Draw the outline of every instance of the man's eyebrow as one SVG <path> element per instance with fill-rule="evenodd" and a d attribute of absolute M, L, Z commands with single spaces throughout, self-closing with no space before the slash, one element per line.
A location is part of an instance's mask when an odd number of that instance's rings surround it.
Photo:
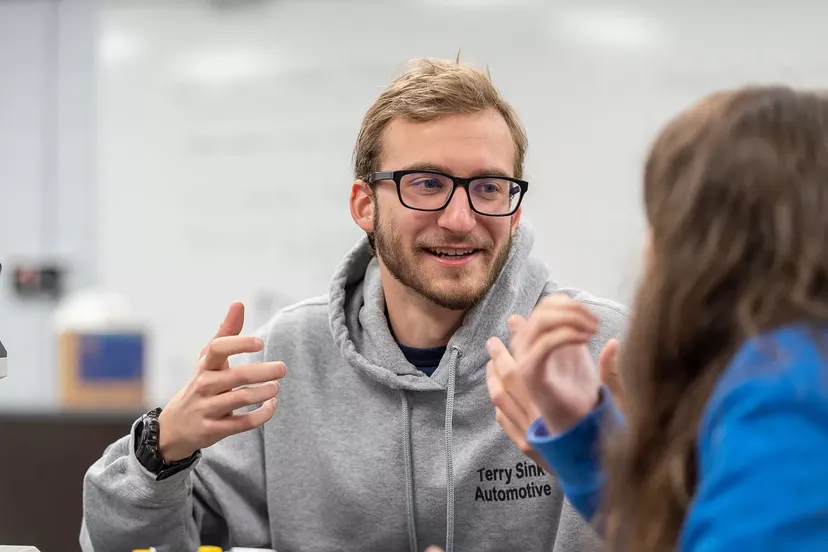
<path fill-rule="evenodd" d="M 449 168 L 445 166 L 431 163 L 416 163 L 404 167 L 400 170 L 406 170 L 427 171 L 443 173 L 449 175 L 454 175 Z M 492 168 L 484 168 L 486 169 L 477 170 L 468 177 L 473 178 L 481 176 L 491 176 L 511 178 L 511 175 L 500 169 Z"/>

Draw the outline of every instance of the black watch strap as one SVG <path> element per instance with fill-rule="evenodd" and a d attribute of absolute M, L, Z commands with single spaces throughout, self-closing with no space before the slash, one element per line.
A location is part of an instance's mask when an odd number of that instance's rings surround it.
<path fill-rule="evenodd" d="M 140 464 L 151 473 L 155 475 L 157 482 L 165 479 L 187 468 L 200 458 L 201 452 L 197 451 L 187 458 L 171 462 L 164 461 L 159 450 L 159 416 L 162 410 L 161 408 L 156 408 L 143 415 L 135 426 L 133 438 L 135 448 L 134 452 Z"/>

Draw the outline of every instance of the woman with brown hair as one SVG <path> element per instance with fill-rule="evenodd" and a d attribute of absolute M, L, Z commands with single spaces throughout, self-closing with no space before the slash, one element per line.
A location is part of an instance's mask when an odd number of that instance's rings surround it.
<path fill-rule="evenodd" d="M 644 200 L 650 229 L 644 271 L 630 326 L 619 350 L 619 364 L 625 392 L 625 412 L 622 418 L 584 348 L 598 321 L 583 305 L 562 297 L 547 298 L 514 333 L 510 349 L 541 417 L 529 428 L 527 440 L 557 474 L 570 501 L 602 530 L 611 550 L 625 552 L 698 551 L 828 550 L 828 99 L 823 95 L 776 87 L 755 87 L 709 96 L 670 122 L 657 138 L 645 167 Z"/>

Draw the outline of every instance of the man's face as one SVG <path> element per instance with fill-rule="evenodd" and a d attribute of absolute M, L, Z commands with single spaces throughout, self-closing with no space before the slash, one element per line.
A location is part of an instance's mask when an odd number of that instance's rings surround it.
<path fill-rule="evenodd" d="M 427 212 L 408 209 L 399 202 L 394 181 L 383 181 L 376 184 L 374 219 L 374 234 L 377 253 L 381 264 L 398 281 L 439 306 L 454 310 L 467 310 L 480 301 L 499 275 L 508 257 L 512 234 L 517 225 L 520 212 L 508 217 L 494 217 L 477 214 L 471 209 L 466 191 L 459 187 L 447 207 L 443 211 Z M 383 138 L 382 171 L 389 171 L 413 168 L 428 168 L 459 177 L 471 177 L 489 174 L 513 174 L 515 151 L 512 135 L 504 119 L 495 110 L 477 114 L 448 116 L 429 123 L 416 123 L 404 120 L 394 120 L 387 128 Z"/>

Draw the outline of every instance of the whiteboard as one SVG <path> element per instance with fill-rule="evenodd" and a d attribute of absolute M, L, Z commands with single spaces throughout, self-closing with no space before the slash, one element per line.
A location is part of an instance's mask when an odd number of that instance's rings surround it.
<path fill-rule="evenodd" d="M 361 234 L 349 216 L 350 158 L 362 115 L 407 58 L 424 55 L 453 58 L 462 47 L 462 59 L 489 66 L 496 84 L 522 115 L 531 139 L 526 177 L 532 182 L 524 212 L 538 233 L 534 252 L 548 263 L 557 282 L 626 302 L 634 288 L 644 224 L 640 204 L 640 168 L 653 135 L 668 118 L 710 89 L 775 80 L 818 87 L 828 82 L 828 37 L 821 22 L 828 20 L 827 5 L 811 1 L 686 3 L 630 2 L 436 2 L 304 1 L 246 4 L 241 9 L 215 10 L 200 2 L 107 4 L 103 11 L 100 47 L 99 112 L 101 279 L 105 287 L 125 293 L 151 330 L 149 396 L 163 403 L 189 378 L 198 351 L 215 331 L 230 300 L 242 299 L 249 306 L 247 332 L 264 322 L 278 308 L 308 296 L 326 293 L 333 268 Z"/>

